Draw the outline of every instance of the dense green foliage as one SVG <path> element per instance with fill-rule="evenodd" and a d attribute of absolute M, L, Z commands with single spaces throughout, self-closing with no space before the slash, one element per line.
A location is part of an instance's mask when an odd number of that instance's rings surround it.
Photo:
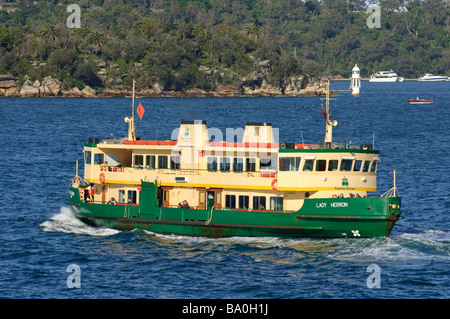
<path fill-rule="evenodd" d="M 450 9 L 447 0 L 406 1 L 400 0 L 379 1 L 381 8 L 381 28 L 368 28 L 367 23 L 366 0 L 325 0 L 321 1 L 279 0 L 80 0 L 76 2 L 81 8 L 81 28 L 69 29 L 65 23 L 71 12 L 67 12 L 67 7 L 73 1 L 4 1 L 0 13 L 0 72 L 22 77 L 26 74 L 33 79 L 39 79 L 47 75 L 56 75 L 66 87 L 86 85 L 112 87 L 116 85 L 129 87 L 132 78 L 136 78 L 138 87 L 150 87 L 156 82 L 166 89 L 180 90 L 187 88 L 215 89 L 219 85 L 234 85 L 255 68 L 255 61 L 269 60 L 272 67 L 271 82 L 276 83 L 292 75 L 304 73 L 323 76 L 348 76 L 354 64 L 358 63 L 364 77 L 377 70 L 393 69 L 403 77 L 417 77 L 425 72 L 446 75 L 450 69 Z M 402 6 L 407 8 L 408 12 L 398 11 Z"/>

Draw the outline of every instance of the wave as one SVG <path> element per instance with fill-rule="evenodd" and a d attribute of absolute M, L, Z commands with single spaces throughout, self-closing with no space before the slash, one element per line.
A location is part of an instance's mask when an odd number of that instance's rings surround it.
<path fill-rule="evenodd" d="M 353 240 L 346 242 L 341 241 L 341 247 L 329 256 L 341 260 L 368 259 L 383 261 L 400 262 L 407 260 L 412 261 L 439 259 L 448 260 L 450 255 L 450 233 L 438 230 L 424 230 L 424 231 L 409 233 L 404 233 L 394 236 L 383 238 L 372 238 Z"/>
<path fill-rule="evenodd" d="M 61 207 L 60 212 L 51 217 L 50 220 L 44 222 L 39 226 L 43 227 L 43 230 L 47 232 L 58 232 L 80 234 L 96 236 L 101 236 L 101 237 L 114 235 L 120 232 L 117 230 L 106 228 L 98 228 L 92 227 L 82 222 L 77 218 L 75 216 L 72 211 L 69 207 Z"/>

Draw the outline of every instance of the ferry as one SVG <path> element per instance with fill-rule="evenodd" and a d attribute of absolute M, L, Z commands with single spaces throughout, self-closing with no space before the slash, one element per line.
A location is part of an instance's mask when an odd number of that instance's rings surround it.
<path fill-rule="evenodd" d="M 370 76 L 369 82 L 403 82 L 404 78 L 399 76 L 398 75 L 397 73 L 392 70 L 388 71 L 380 71 L 375 73 Z"/>
<path fill-rule="evenodd" d="M 418 97 L 415 98 L 417 99 L 410 99 L 407 101 L 411 104 L 432 104 L 435 102 L 431 99 L 421 99 Z"/>
<path fill-rule="evenodd" d="M 450 78 L 446 76 L 437 76 L 430 74 L 426 73 L 426 74 L 418 79 L 418 81 L 450 81 Z"/>
<path fill-rule="evenodd" d="M 234 129 L 236 142 L 211 141 L 206 120 L 182 121 L 173 140 L 144 140 L 136 138 L 134 119 L 134 84 L 133 88 L 132 117 L 124 118 L 128 126 L 128 136 L 120 139 L 108 139 L 90 138 L 84 145 L 84 177 L 78 176 L 78 161 L 76 165 L 76 173 L 70 185 L 68 203 L 78 218 L 89 225 L 123 230 L 142 229 L 156 233 L 211 237 L 254 236 L 328 238 L 388 237 L 394 225 L 401 217 L 400 205 L 401 199 L 396 188 L 394 171 L 394 187 L 379 197 L 373 195 L 377 190 L 377 176 L 380 153 L 369 144 L 359 146 L 343 144 L 332 140 L 332 131 L 338 122 L 330 119 L 329 83 L 327 83 L 326 110 L 322 107 L 322 113 L 326 122 L 325 140 L 315 144 L 291 143 L 278 143 L 276 131 L 270 123 L 248 122 L 244 128 Z"/>

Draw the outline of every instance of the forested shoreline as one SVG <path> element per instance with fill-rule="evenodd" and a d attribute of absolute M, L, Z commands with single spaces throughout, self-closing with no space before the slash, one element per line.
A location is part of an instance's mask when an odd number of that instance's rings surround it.
<path fill-rule="evenodd" d="M 16 81 L 19 89 L 27 80 L 30 85 L 43 82 L 47 77 L 53 77 L 63 90 L 92 88 L 98 91 L 129 89 L 134 78 L 138 89 L 154 92 L 181 92 L 185 91 L 205 93 L 231 90 L 237 94 L 265 92 L 276 94 L 299 93 L 320 78 L 349 77 L 352 67 L 357 63 L 364 77 L 375 71 L 393 69 L 404 78 L 416 78 L 426 72 L 447 75 L 450 69 L 450 5 L 446 0 L 406 1 L 398 0 L 378 1 L 380 8 L 380 28 L 368 28 L 367 21 L 369 17 L 366 1 L 352 0 L 299 1 L 289 0 L 144 0 L 134 1 L 112 0 L 82 0 L 76 2 L 80 9 L 81 28 L 68 28 L 67 20 L 71 13 L 67 8 L 73 1 L 0 1 L 0 74 L 6 74 Z"/>

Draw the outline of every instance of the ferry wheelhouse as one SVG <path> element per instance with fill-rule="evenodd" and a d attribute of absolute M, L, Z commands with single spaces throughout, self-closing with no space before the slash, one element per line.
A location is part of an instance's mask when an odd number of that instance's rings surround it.
<path fill-rule="evenodd" d="M 139 140 L 135 138 L 134 118 L 126 118 L 129 128 L 128 138 L 102 140 L 91 138 L 84 146 L 84 178 L 76 175 L 71 184 L 68 204 L 72 206 L 78 218 L 89 224 L 121 229 L 139 228 L 161 233 L 216 237 L 233 236 L 328 237 L 361 237 L 388 236 L 395 223 L 400 217 L 400 198 L 395 187 L 381 197 L 372 197 L 367 195 L 377 191 L 377 169 L 380 159 L 379 152 L 372 149 L 372 145 L 348 146 L 332 141 L 332 128 L 338 123 L 329 119 L 329 94 L 327 94 L 326 123 L 325 141 L 317 144 L 276 143 L 271 123 L 247 123 L 236 135 L 243 139 L 238 142 L 210 142 L 206 121 L 181 121 L 177 139 L 167 141 Z"/>

